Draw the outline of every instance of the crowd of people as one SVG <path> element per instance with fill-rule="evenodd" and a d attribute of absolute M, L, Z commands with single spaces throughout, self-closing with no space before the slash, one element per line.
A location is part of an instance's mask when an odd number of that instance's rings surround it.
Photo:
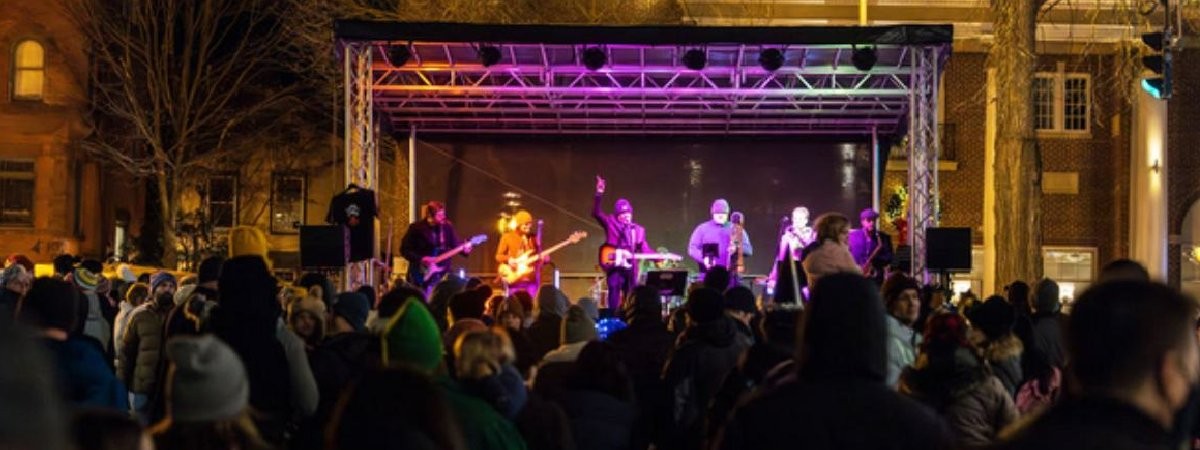
<path fill-rule="evenodd" d="M 274 279 L 261 232 L 235 227 L 228 256 L 205 259 L 196 274 L 179 280 L 165 271 L 137 277 L 123 267 L 110 280 L 96 261 L 58 260 L 55 276 L 34 278 L 32 263 L 21 255 L 9 257 L 0 284 L 0 449 L 471 449 L 847 449 L 1058 448 L 1177 449 L 1188 445 L 1200 418 L 1200 360 L 1195 303 L 1176 290 L 1150 281 L 1145 269 L 1130 261 L 1114 261 L 1064 316 L 1053 280 L 1009 283 L 1003 295 L 949 302 L 944 292 L 894 272 L 882 282 L 834 269 L 809 278 L 811 293 L 801 303 L 764 305 L 749 288 L 733 285 L 720 267 L 689 289 L 684 307 L 667 315 L 657 290 L 636 286 L 615 313 L 620 326 L 606 327 L 592 299 L 573 301 L 552 285 L 506 297 L 478 279 L 446 278 L 426 297 L 421 289 L 401 285 L 377 296 L 370 286 L 342 293 L 323 274 L 307 274 L 291 284 Z M 845 234 L 826 231 L 831 243 L 845 242 Z"/>

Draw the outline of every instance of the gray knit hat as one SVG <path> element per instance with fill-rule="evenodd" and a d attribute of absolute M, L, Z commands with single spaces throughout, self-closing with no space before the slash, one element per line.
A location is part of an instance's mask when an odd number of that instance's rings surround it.
<path fill-rule="evenodd" d="M 168 395 L 168 403 L 171 418 L 176 421 L 199 422 L 225 420 L 235 418 L 247 408 L 249 396 L 249 385 L 245 369 L 237 354 L 226 344 L 212 335 L 182 336 L 174 338 L 167 343 L 166 353 L 172 365 Z"/>
<path fill-rule="evenodd" d="M 598 337 L 595 322 L 590 319 L 585 311 L 577 305 L 569 306 L 568 312 L 561 324 L 560 345 L 563 345 L 594 340 Z"/>

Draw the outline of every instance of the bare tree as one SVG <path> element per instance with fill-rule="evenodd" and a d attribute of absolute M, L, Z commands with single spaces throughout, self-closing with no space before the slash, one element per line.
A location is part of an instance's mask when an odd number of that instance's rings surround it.
<path fill-rule="evenodd" d="M 156 187 L 163 231 L 164 261 L 169 267 L 175 263 L 176 220 L 183 183 L 188 177 L 224 166 L 238 153 L 242 140 L 267 131 L 281 111 L 293 106 L 293 84 L 277 57 L 285 37 L 280 30 L 287 3 L 270 0 L 67 0 L 64 7 L 90 45 L 94 134 L 82 144 L 87 151 L 137 177 L 149 177 Z"/>

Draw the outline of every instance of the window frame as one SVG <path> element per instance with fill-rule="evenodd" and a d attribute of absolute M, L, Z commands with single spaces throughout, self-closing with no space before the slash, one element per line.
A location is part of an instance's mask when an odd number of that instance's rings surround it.
<path fill-rule="evenodd" d="M 286 229 L 277 228 L 275 218 L 277 211 L 277 181 L 284 179 L 299 179 L 301 186 L 298 200 L 299 206 L 299 223 L 303 226 L 307 213 L 307 176 L 305 173 L 296 171 L 273 171 L 271 174 L 270 207 L 269 228 L 271 234 L 296 235 L 300 233 L 299 228 L 293 227 L 289 225 Z"/>
<path fill-rule="evenodd" d="M 46 70 L 48 57 L 46 47 L 42 40 L 32 37 L 18 38 L 11 48 L 9 53 L 10 57 L 9 97 L 10 101 L 17 102 L 25 102 L 38 103 L 43 102 L 46 96 L 48 81 L 47 72 Z M 16 91 L 17 90 L 19 75 L 24 71 L 36 71 L 40 72 L 42 81 L 41 88 L 36 96 L 24 95 L 18 95 Z M 18 52 L 22 45 L 27 43 L 31 43 L 36 45 L 41 51 L 42 58 L 40 67 L 23 67 L 19 66 Z"/>
<path fill-rule="evenodd" d="M 8 223 L 0 222 L 0 228 L 13 229 L 30 229 L 35 227 L 36 219 L 37 175 L 36 164 L 36 160 L 29 158 L 0 158 L 0 163 L 6 163 L 10 162 L 17 163 L 29 164 L 31 168 L 27 171 L 8 171 L 0 170 L 0 180 L 14 179 L 19 180 L 27 180 L 31 182 L 32 186 L 30 190 L 31 197 L 29 199 L 29 218 L 28 222 L 18 223 Z M 3 191 L 0 189 L 0 212 L 4 210 L 3 197 Z"/>
<path fill-rule="evenodd" d="M 240 184 L 239 179 L 236 173 L 228 172 L 220 172 L 209 175 L 205 180 L 204 210 L 208 221 L 211 225 L 213 230 L 220 231 L 226 231 L 231 228 L 238 225 L 239 194 L 240 188 Z M 226 226 L 217 224 L 213 210 L 213 203 L 212 196 L 213 192 L 212 185 L 214 179 L 229 179 L 232 184 L 232 199 L 228 202 L 218 202 L 218 204 L 223 204 L 228 203 L 231 207 L 231 212 L 230 225 Z"/>
<path fill-rule="evenodd" d="M 1059 63 L 1057 70 L 1053 72 L 1038 72 L 1034 73 L 1034 79 L 1050 79 L 1053 90 L 1052 115 L 1053 128 L 1047 129 L 1038 129 L 1036 121 L 1034 125 L 1036 134 L 1040 137 L 1090 138 L 1092 130 L 1093 98 L 1092 92 L 1094 87 L 1091 74 L 1083 72 L 1066 72 L 1064 64 Z M 1084 91 L 1084 129 L 1066 129 L 1067 116 L 1066 91 L 1066 81 L 1083 79 L 1086 85 Z M 1034 108 L 1038 107 L 1035 101 Z M 1031 85 L 1031 90 L 1033 87 L 1034 81 Z"/>

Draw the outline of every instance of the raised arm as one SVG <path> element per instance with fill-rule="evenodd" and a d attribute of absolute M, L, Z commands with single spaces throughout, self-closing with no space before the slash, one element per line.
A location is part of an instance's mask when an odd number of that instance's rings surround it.
<path fill-rule="evenodd" d="M 607 226 L 610 219 L 608 215 L 603 211 L 601 203 L 606 186 L 603 178 L 599 176 L 596 176 L 597 181 L 592 210 L 592 216 L 603 226 Z"/>

